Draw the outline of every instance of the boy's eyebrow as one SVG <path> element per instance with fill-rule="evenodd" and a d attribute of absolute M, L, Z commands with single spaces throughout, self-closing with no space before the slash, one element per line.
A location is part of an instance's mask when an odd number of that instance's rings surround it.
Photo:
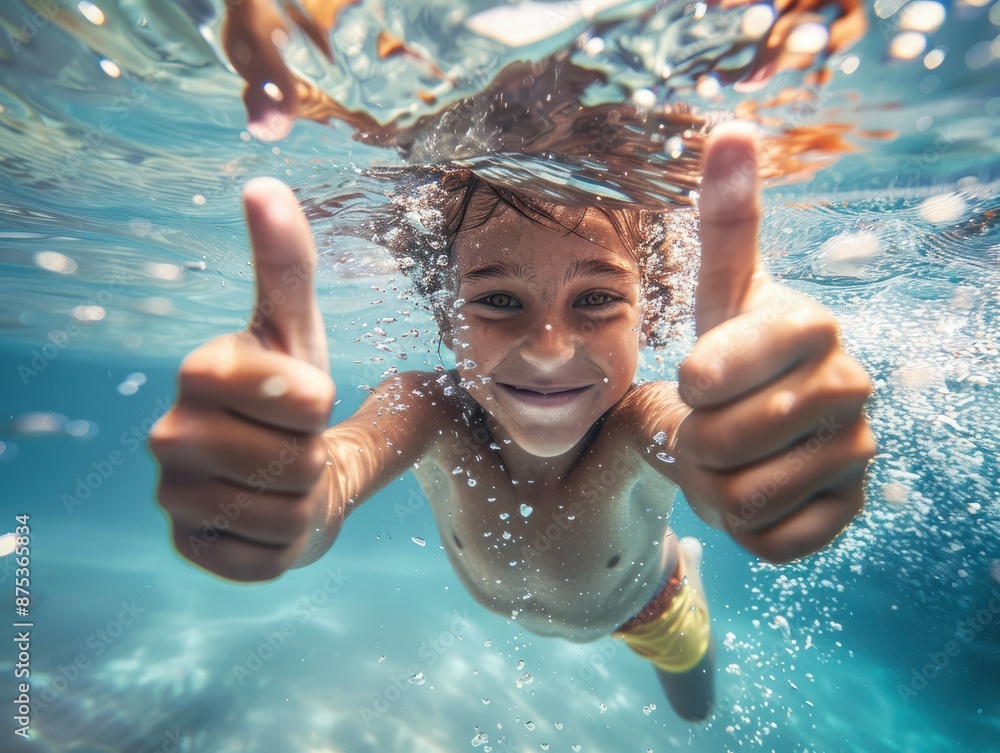
<path fill-rule="evenodd" d="M 534 276 L 529 267 L 522 264 L 510 264 L 500 261 L 471 271 L 461 276 L 461 282 L 470 282 L 511 277 L 517 278 L 526 281 L 530 280 Z"/>
<path fill-rule="evenodd" d="M 623 282 L 632 282 L 639 276 L 635 271 L 611 262 L 599 260 L 578 260 L 569 265 L 563 283 L 568 283 L 577 277 L 588 276 L 599 276 L 616 278 Z"/>

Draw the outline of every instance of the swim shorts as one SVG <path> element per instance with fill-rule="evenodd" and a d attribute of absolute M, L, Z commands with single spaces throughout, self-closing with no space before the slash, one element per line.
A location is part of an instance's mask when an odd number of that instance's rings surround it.
<path fill-rule="evenodd" d="M 685 578 L 684 558 L 678 553 L 677 569 L 663 583 L 659 591 L 642 610 L 616 630 L 612 635 L 623 641 L 635 652 L 666 672 L 677 673 L 688 671 L 699 663 L 708 649 L 710 641 L 710 625 L 707 604 L 702 594 L 695 593 Z"/>

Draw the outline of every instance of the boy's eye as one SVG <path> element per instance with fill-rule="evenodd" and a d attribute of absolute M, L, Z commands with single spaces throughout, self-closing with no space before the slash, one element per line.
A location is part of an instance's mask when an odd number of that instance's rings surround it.
<path fill-rule="evenodd" d="M 610 293 L 599 291 L 591 291 L 580 298 L 579 301 L 588 306 L 603 306 L 623 299 L 619 296 Z"/>
<path fill-rule="evenodd" d="M 480 303 L 493 308 L 510 308 L 517 305 L 517 301 L 511 295 L 504 293 L 493 293 L 476 300 L 475 303 Z"/>

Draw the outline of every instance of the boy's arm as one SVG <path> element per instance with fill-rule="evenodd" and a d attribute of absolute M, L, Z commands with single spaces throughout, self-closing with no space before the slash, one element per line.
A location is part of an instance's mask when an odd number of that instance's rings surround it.
<path fill-rule="evenodd" d="M 310 564 L 323 555 L 335 540 L 348 514 L 426 455 L 439 435 L 435 427 L 441 423 L 443 402 L 439 399 L 433 399 L 436 375 L 426 372 L 408 371 L 385 380 L 351 417 L 327 430 L 323 435 L 330 459 L 326 474 L 327 493 L 318 510 L 310 540 L 302 554 L 290 567 L 296 568 Z"/>
<path fill-rule="evenodd" d="M 863 409 L 872 384 L 860 366 L 840 348 L 836 320 L 817 303 L 768 279 L 760 267 L 756 242 L 760 205 L 755 136 L 742 126 L 716 129 L 707 151 L 700 199 L 702 260 L 696 297 L 696 328 L 699 338 L 690 356 L 680 367 L 678 384 L 658 383 L 643 386 L 626 396 L 642 434 L 635 438 L 652 468 L 679 485 L 695 512 L 711 526 L 727 531 L 742 546 L 768 561 L 783 562 L 813 553 L 832 541 L 863 508 L 865 470 L 876 449 Z M 652 440 L 661 431 L 663 446 Z"/>

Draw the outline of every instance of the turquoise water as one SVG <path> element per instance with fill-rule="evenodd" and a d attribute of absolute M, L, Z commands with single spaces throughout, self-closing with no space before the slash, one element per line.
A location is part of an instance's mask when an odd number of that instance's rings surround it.
<path fill-rule="evenodd" d="M 399 165 L 396 153 L 352 142 L 346 126 L 300 122 L 288 139 L 267 144 L 248 137 L 236 78 L 186 17 L 125 2 L 104 6 L 109 18 L 149 17 L 146 26 L 124 24 L 108 33 L 31 21 L 43 4 L 0 3 L 7 43 L 0 61 L 0 478 L 3 534 L 31 516 L 31 741 L 16 736 L 11 702 L 0 717 L 0 751 L 331 753 L 335 751 L 774 751 L 794 753 L 1000 751 L 1000 501 L 998 347 L 1000 340 L 1000 153 L 996 56 L 976 68 L 1000 30 L 1000 6 L 948 5 L 948 20 L 927 46 L 949 51 L 939 68 L 884 59 L 892 18 L 870 13 L 872 32 L 852 50 L 864 63 L 854 76 L 838 75 L 818 108 L 782 116 L 790 123 L 818 122 L 838 111 L 863 128 L 898 128 L 893 141 L 871 141 L 805 183 L 767 191 L 762 246 L 771 272 L 834 310 L 849 348 L 876 381 L 869 414 L 881 449 L 871 471 L 868 511 L 829 550 L 782 568 L 763 565 L 677 504 L 673 528 L 705 542 L 704 577 L 719 647 L 718 708 L 707 724 L 690 726 L 673 715 L 649 666 L 609 639 L 582 645 L 537 637 L 476 605 L 450 570 L 426 503 L 410 475 L 393 483 L 353 515 L 333 549 L 318 563 L 267 585 L 239 586 L 206 575 L 171 551 L 166 518 L 153 503 L 154 467 L 143 443 L 150 425 L 174 399 L 174 375 L 182 355 L 213 336 L 243 326 L 252 300 L 252 278 L 239 210 L 239 190 L 252 175 L 280 175 L 310 203 L 323 261 L 318 282 L 339 398 L 334 420 L 348 416 L 388 367 L 427 368 L 437 363 L 431 318 L 410 299 L 388 252 L 342 229 L 364 212 L 358 201 L 332 217 L 320 207 L 325 197 L 374 191 L 360 171 L 372 163 Z M 13 557 L 0 558 L 4 637 L 0 660 L 2 698 L 18 698 Z M 643 366 L 643 376 L 669 378 L 691 342 L 689 335 Z M 427 15 L 405 16 L 414 29 L 430 25 L 442 4 L 427 3 Z M 461 51 L 427 43 L 440 60 L 461 61 Z M 187 2 L 188 11 L 211 27 L 212 9 Z M 100 60 L 115 60 L 123 75 L 101 73 Z"/>

